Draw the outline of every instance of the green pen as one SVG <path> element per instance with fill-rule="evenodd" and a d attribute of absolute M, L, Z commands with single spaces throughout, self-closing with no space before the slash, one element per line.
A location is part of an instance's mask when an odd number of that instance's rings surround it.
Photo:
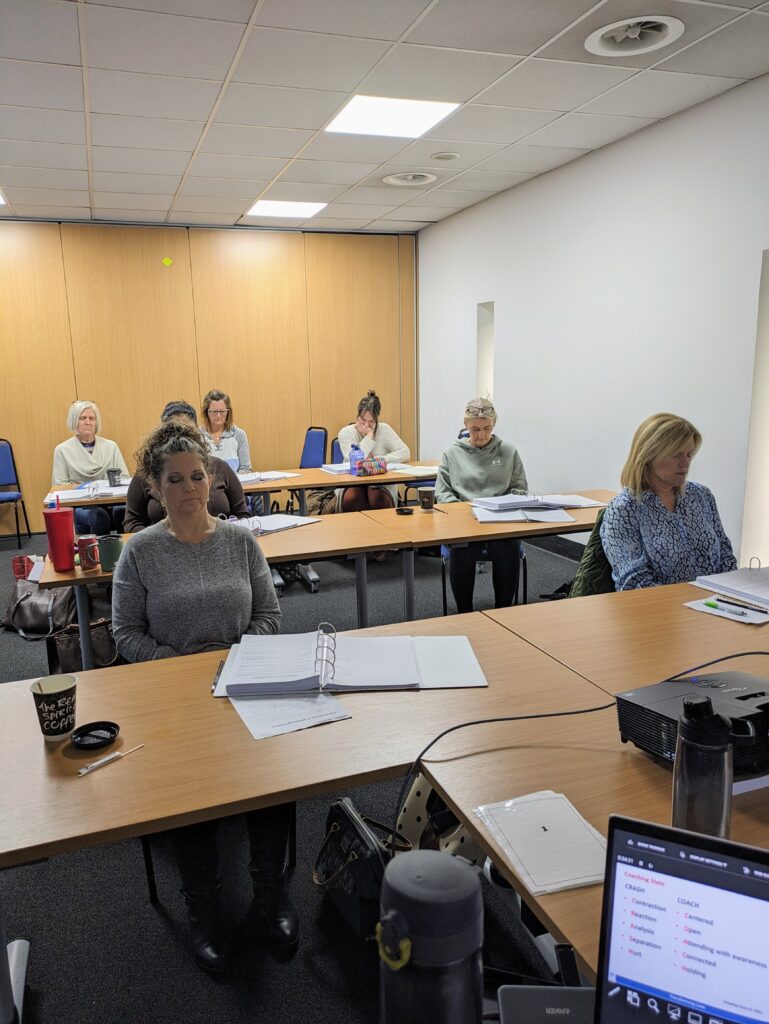
<path fill-rule="evenodd" d="M 704 601 L 704 606 L 721 611 L 729 615 L 747 617 L 747 611 L 734 609 L 736 610 L 723 608 L 716 600 L 710 599 Z"/>

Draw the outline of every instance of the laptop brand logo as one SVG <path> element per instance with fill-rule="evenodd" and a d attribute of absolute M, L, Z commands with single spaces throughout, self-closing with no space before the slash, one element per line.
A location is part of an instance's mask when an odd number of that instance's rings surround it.
<path fill-rule="evenodd" d="M 564 1007 L 545 1007 L 546 1014 L 551 1015 L 566 1015 L 570 1014 L 570 1008 Z"/>

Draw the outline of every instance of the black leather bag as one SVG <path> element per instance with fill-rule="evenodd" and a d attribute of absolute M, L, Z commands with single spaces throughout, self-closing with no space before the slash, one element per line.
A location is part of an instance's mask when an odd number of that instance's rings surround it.
<path fill-rule="evenodd" d="M 45 639 L 74 621 L 75 617 L 75 600 L 73 588 L 69 587 L 41 590 L 36 582 L 22 579 L 16 580 L 4 622 L 4 628 L 14 630 L 25 640 L 36 640 Z"/>
<path fill-rule="evenodd" d="M 313 881 L 331 901 L 347 923 L 361 939 L 372 936 L 379 917 L 379 896 L 385 868 L 392 854 L 390 848 L 391 828 L 359 813 L 350 799 L 345 797 L 332 803 L 327 817 L 325 837 L 312 871 Z M 412 844 L 398 833 L 396 839 L 396 852 L 405 852 L 411 849 Z"/>
<path fill-rule="evenodd" d="M 79 629 L 79 625 L 71 624 L 46 639 L 49 670 L 50 674 L 78 672 L 82 670 L 82 656 Z M 122 662 L 118 655 L 112 632 L 111 620 L 103 618 L 90 622 L 90 630 L 94 661 L 94 668 L 105 668 Z"/>

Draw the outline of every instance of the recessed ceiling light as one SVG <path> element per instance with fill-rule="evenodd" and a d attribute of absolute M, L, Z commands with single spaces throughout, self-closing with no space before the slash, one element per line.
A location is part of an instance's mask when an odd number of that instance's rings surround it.
<path fill-rule="evenodd" d="M 605 26 L 595 31 L 588 36 L 584 44 L 586 50 L 596 55 L 608 57 L 617 57 L 647 53 L 667 46 L 681 37 L 685 29 L 684 23 L 676 17 L 658 15 L 644 15 L 618 21 Z"/>
<path fill-rule="evenodd" d="M 355 95 L 326 128 L 327 132 L 410 138 L 418 138 L 458 108 L 458 103 L 442 102 Z"/>
<path fill-rule="evenodd" d="M 248 211 L 247 216 L 277 217 L 303 219 L 308 219 L 315 215 L 327 205 L 327 203 L 320 203 L 293 201 L 281 201 L 259 200 Z"/>
<path fill-rule="evenodd" d="M 459 158 L 459 153 L 448 151 L 441 151 L 443 152 L 438 152 L 431 155 L 431 160 L 444 161 L 451 161 Z"/>
<path fill-rule="evenodd" d="M 382 180 L 384 184 L 400 187 L 418 187 L 433 183 L 437 180 L 437 175 L 426 172 L 401 172 L 385 176 Z"/>
<path fill-rule="evenodd" d="M 2 193 L 0 193 L 0 205 L 5 205 L 6 201 L 2 195 Z"/>

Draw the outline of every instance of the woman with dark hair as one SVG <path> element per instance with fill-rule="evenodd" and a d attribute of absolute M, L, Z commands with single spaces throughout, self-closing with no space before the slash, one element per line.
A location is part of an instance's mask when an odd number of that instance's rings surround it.
<path fill-rule="evenodd" d="M 202 432 L 207 441 L 212 454 L 228 463 L 237 472 L 247 472 L 251 470 L 251 464 L 248 439 L 245 431 L 234 425 L 230 396 L 219 389 L 212 389 L 202 399 Z"/>
<path fill-rule="evenodd" d="M 241 483 L 236 474 L 224 460 L 212 457 L 211 463 L 208 507 L 208 511 L 215 516 L 246 518 L 250 515 Z M 138 467 L 127 492 L 124 532 L 136 533 L 163 519 L 165 512 L 161 500 L 151 484 Z M 197 429 L 197 415 L 193 406 L 183 400 L 168 402 L 161 414 L 161 423 L 178 422 Z M 206 444 L 203 432 L 197 432 Z"/>
<path fill-rule="evenodd" d="M 344 460 L 348 460 L 352 446 L 356 445 L 362 450 L 364 457 L 381 456 L 388 463 L 404 462 L 410 459 L 410 449 L 390 425 L 379 419 L 381 412 L 381 401 L 374 390 L 369 390 L 358 405 L 356 421 L 340 430 L 338 440 Z M 357 511 L 380 508 L 392 508 L 397 500 L 396 488 L 375 483 L 376 476 L 370 485 L 359 485 L 337 490 L 337 511 Z"/>
<path fill-rule="evenodd" d="M 251 532 L 216 518 L 208 511 L 213 459 L 197 427 L 172 418 L 150 435 L 137 454 L 137 468 L 159 497 L 166 516 L 129 541 L 113 575 L 113 629 L 118 652 L 133 663 L 228 648 L 245 634 L 270 634 L 278 631 L 281 615 L 267 562 Z M 254 898 L 248 918 L 260 937 L 279 950 L 293 949 L 298 939 L 298 919 L 285 887 L 285 871 L 293 805 L 286 804 L 245 814 L 249 837 Z M 180 874 L 189 918 L 194 952 L 200 967 L 217 973 L 228 965 L 218 922 L 218 890 L 217 825 L 215 821 L 183 827 L 169 833 Z"/>

